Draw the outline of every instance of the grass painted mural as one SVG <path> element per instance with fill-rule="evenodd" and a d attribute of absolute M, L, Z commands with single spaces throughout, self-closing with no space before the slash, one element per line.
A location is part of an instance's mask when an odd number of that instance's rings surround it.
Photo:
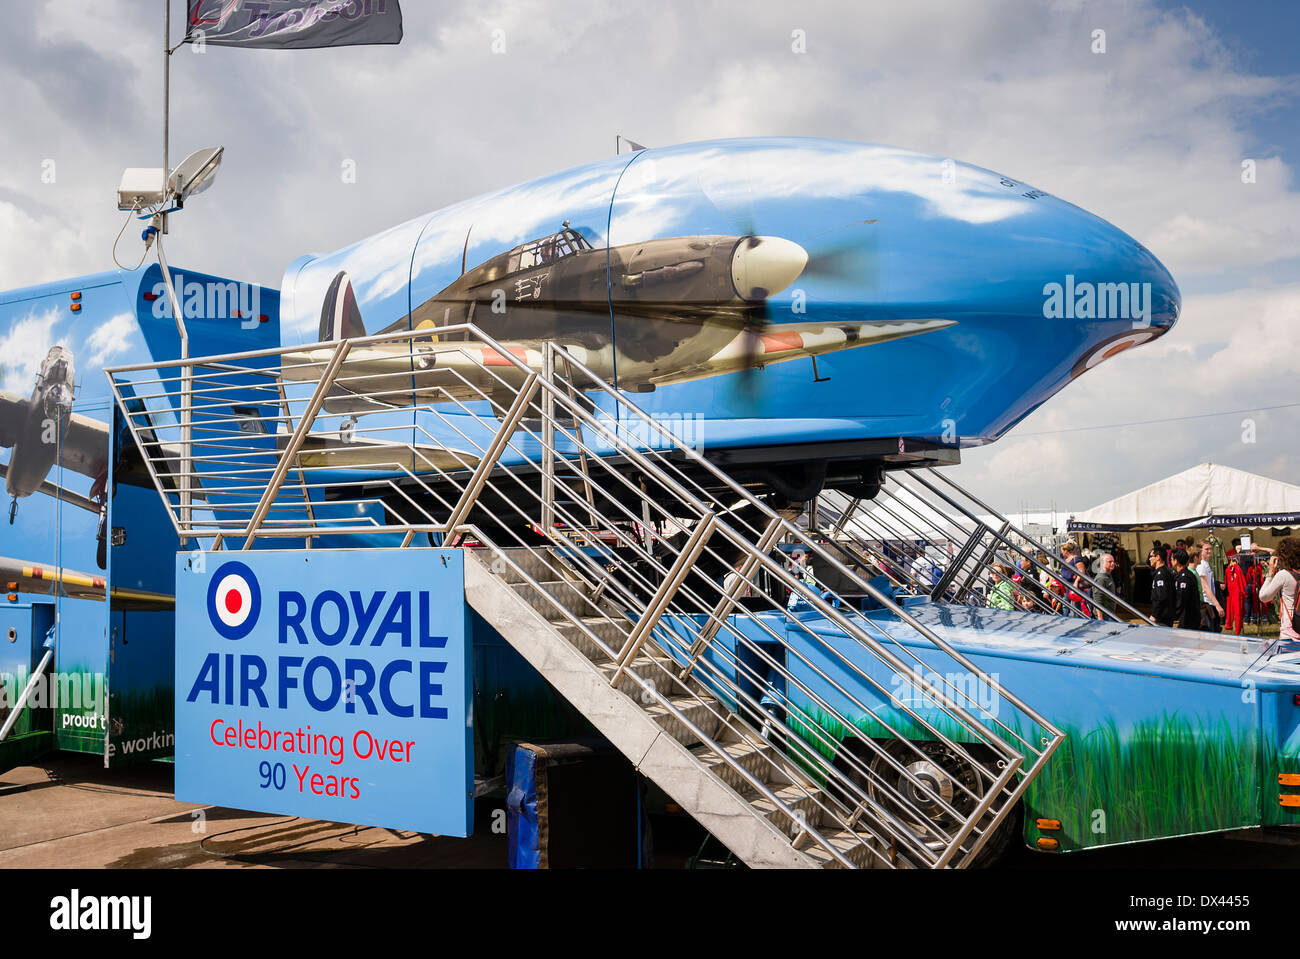
<path fill-rule="evenodd" d="M 1025 792 L 1025 840 L 1031 846 L 1040 835 L 1059 838 L 1062 851 L 1263 825 L 1300 823 L 1300 809 L 1288 809 L 1277 804 L 1279 773 L 1300 771 L 1300 751 L 1284 752 L 1256 728 L 1198 716 L 1166 713 L 1124 728 L 1109 718 L 1090 728 L 1062 725 L 1067 737 Z M 839 750 L 826 744 L 827 739 L 840 744 L 849 738 L 849 731 L 831 715 L 810 708 L 807 719 L 821 729 L 821 735 L 793 717 L 788 724 L 811 749 L 833 761 Z M 904 737 L 921 740 L 933 737 L 905 715 L 894 713 L 885 720 Z M 866 717 L 853 725 L 867 738 L 885 740 L 893 735 L 881 721 Z M 1042 832 L 1034 824 L 1038 817 L 1061 820 L 1061 831 Z M 955 724 L 934 722 L 941 732 L 955 740 L 968 739 Z"/>

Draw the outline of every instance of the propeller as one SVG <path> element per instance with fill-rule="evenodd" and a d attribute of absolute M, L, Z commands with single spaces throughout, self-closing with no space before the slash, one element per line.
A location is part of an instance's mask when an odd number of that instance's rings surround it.
<path fill-rule="evenodd" d="M 875 217 L 848 222 L 810 237 L 798 239 L 798 247 L 806 258 L 795 279 L 846 282 L 871 287 L 879 285 L 881 275 L 879 237 Z M 748 306 L 745 312 L 745 368 L 734 378 L 735 387 L 745 401 L 752 402 L 759 397 L 758 377 L 762 337 L 780 323 L 773 313 L 768 291 L 757 285 L 749 288 Z M 757 226 L 752 196 L 747 189 L 738 191 L 722 187 L 711 190 L 700 184 L 710 204 L 730 223 L 741 238 L 736 255 L 761 259 L 762 244 L 794 244 L 792 240 L 764 234 Z"/>

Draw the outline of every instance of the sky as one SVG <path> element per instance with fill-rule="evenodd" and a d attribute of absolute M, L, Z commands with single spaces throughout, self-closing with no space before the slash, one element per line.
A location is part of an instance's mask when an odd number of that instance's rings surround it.
<path fill-rule="evenodd" d="M 174 219 L 167 255 L 174 264 L 278 287 L 287 264 L 305 252 L 325 252 L 468 197 L 609 155 L 617 132 L 651 146 L 719 137 L 795 134 L 889 144 L 986 166 L 1075 203 L 1131 233 L 1166 264 L 1184 292 L 1183 315 L 1171 334 L 1088 372 L 990 447 L 967 451 L 952 476 L 1005 511 L 1028 506 L 1081 510 L 1208 459 L 1300 483 L 1294 372 L 1300 363 L 1300 190 L 1293 171 L 1300 145 L 1300 7 L 1247 0 L 1171 3 L 1154 0 L 984 0 L 980 2 L 606 3 L 530 0 L 466 3 L 407 0 L 401 45 L 290 52 L 183 47 L 172 57 L 172 163 L 202 145 L 227 147 L 218 182 Z M 108 269 L 122 219 L 113 202 L 118 177 L 127 166 L 161 166 L 162 4 L 125 0 L 60 0 L 9 5 L 0 50 L 0 290 Z M 133 265 L 141 244 L 129 236 L 117 250 L 123 264 Z M 793 31 L 804 31 L 805 52 L 792 50 Z M 173 0 L 175 37 L 185 4 Z"/>

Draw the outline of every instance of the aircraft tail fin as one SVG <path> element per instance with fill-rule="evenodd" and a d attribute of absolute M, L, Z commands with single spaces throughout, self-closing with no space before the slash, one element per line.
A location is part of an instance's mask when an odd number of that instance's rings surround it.
<path fill-rule="evenodd" d="M 366 331 L 348 274 L 344 271 L 340 271 L 331 282 L 322 305 L 319 330 L 319 338 L 321 342 L 333 341 L 366 336 Z"/>

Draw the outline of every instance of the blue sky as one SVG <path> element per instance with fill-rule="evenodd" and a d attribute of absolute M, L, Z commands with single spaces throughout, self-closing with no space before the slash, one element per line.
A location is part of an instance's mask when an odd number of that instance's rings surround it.
<path fill-rule="evenodd" d="M 1161 6 L 1171 11 L 1189 10 L 1205 20 L 1222 44 L 1245 69 L 1276 76 L 1300 76 L 1300 5 L 1286 0 L 1198 0 L 1188 3 L 1162 2 Z M 1300 99 L 1293 95 L 1281 98 L 1275 107 L 1261 111 L 1249 124 L 1254 148 L 1263 153 L 1279 152 L 1293 158 L 1300 154 Z"/>
<path fill-rule="evenodd" d="M 1192 2 L 1172 2 L 1161 0 L 1160 7 L 1173 14 L 1189 12 L 1203 20 L 1232 60 L 1245 70 L 1262 75 L 1290 78 L 1290 90 L 1268 98 L 1243 115 L 1242 124 L 1247 152 L 1256 157 L 1281 157 L 1292 167 L 1300 153 L 1300 92 L 1295 85 L 1300 73 L 1300 3 L 1275 0 L 1196 0 Z M 1231 288 L 1240 277 L 1206 278 L 1183 285 L 1184 289 L 1211 292 Z M 1300 275 L 1300 259 L 1290 258 L 1275 265 L 1272 275 L 1282 278 Z"/>

